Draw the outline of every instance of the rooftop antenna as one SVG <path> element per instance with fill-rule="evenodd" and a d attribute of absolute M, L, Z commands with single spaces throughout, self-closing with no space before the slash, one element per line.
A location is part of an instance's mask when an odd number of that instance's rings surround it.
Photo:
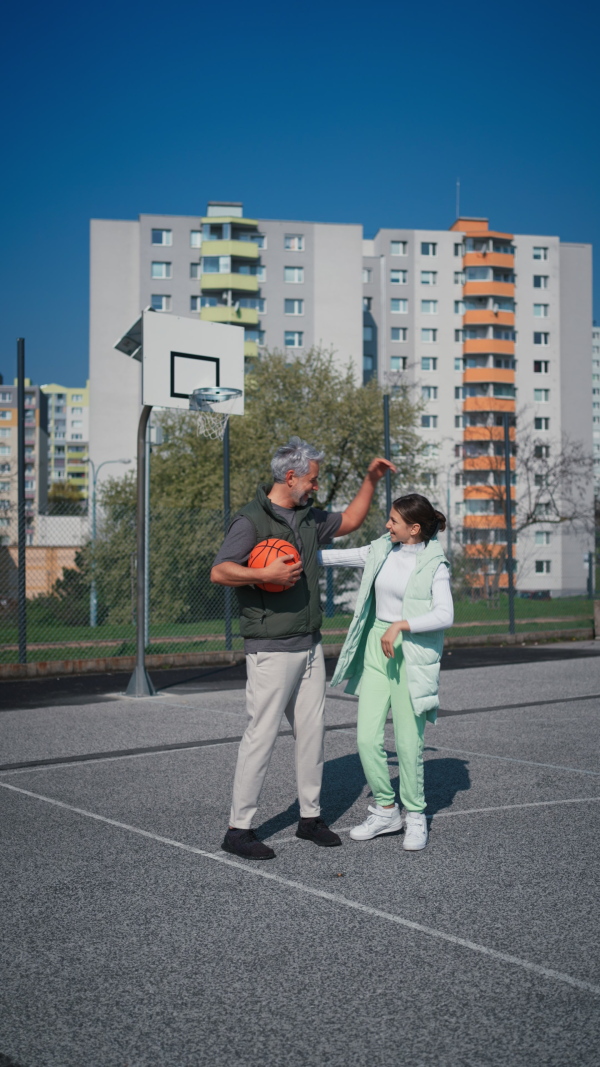
<path fill-rule="evenodd" d="M 460 216 L 460 180 L 461 179 L 457 178 L 456 183 L 456 218 L 458 219 Z"/>

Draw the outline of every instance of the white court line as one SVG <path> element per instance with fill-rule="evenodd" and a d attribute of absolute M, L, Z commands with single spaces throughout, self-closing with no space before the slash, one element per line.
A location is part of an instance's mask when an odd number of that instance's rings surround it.
<path fill-rule="evenodd" d="M 5 783 L 0 782 L 0 787 L 111 826 L 239 870 L 245 873 L 358 912 L 372 916 L 480 954 L 501 962 L 513 965 L 547 979 L 551 979 L 587 992 L 600 995 L 600 986 L 573 977 L 567 974 L 444 932 L 407 919 L 395 914 L 368 906 L 340 895 L 317 889 L 296 881 L 238 862 L 218 853 L 214 853 L 117 821 L 46 796 Z"/>
<path fill-rule="evenodd" d="M 600 797 L 588 797 L 586 798 L 572 798 L 561 800 L 551 800 L 543 802 L 528 802 L 520 804 L 496 806 L 437 813 L 429 818 L 434 822 L 441 818 L 490 813 L 517 809 L 532 808 L 565 804 L 574 804 L 600 801 Z M 271 837 L 267 839 L 273 845 L 297 842 L 301 839 L 294 837 L 281 838 Z M 336 833 L 349 833 L 352 827 L 339 828 L 333 827 Z"/>
<path fill-rule="evenodd" d="M 496 755 L 455 748 L 435 744 L 437 745 L 427 746 L 427 751 L 446 751 L 483 758 L 495 760 L 513 762 L 521 764 L 565 771 L 581 774 L 595 776 L 600 776 L 600 771 L 585 770 L 568 766 L 556 765 L 534 761 Z"/>

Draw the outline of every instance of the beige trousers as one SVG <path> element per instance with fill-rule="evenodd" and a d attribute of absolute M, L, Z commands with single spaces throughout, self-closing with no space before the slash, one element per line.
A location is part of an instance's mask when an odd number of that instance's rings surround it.
<path fill-rule="evenodd" d="M 247 709 L 250 720 L 240 744 L 234 780 L 230 826 L 248 830 L 256 811 L 265 777 L 284 713 L 292 728 L 295 741 L 295 766 L 301 817 L 314 817 L 320 815 L 320 799 L 324 754 L 325 665 L 322 646 L 320 642 L 309 650 L 300 652 L 260 652 L 247 655 Z"/>

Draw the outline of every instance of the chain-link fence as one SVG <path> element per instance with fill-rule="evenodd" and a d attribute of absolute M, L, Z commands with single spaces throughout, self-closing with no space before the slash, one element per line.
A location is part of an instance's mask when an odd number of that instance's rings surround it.
<path fill-rule="evenodd" d="M 26 549 L 27 661 L 78 660 L 132 656 L 135 651 L 136 601 L 135 509 L 128 503 L 99 508 L 94 525 L 89 514 L 37 516 L 35 539 Z M 146 643 L 148 654 L 193 653 L 242 649 L 235 593 L 210 582 L 210 568 L 223 537 L 223 513 L 214 510 L 159 508 L 150 511 Z M 569 636 L 588 636 L 593 623 L 593 601 L 585 592 L 590 559 L 577 540 L 553 539 L 544 529 L 534 529 L 516 541 L 517 587 L 514 605 L 516 634 L 542 640 L 559 632 Z M 505 540 L 474 540 L 465 526 L 441 536 L 452 562 L 452 580 L 455 602 L 455 625 L 447 634 L 448 641 L 471 642 L 504 638 L 509 628 Z M 321 574 L 324 645 L 341 645 L 351 618 L 361 574 L 359 570 L 328 567 Z M 17 588 L 18 551 L 15 544 L 0 545 L 0 663 L 18 663 Z M 337 547 L 365 544 L 383 531 L 384 515 L 372 513 L 362 529 L 335 542 Z M 572 595 L 552 595 L 559 574 L 579 583 Z"/>

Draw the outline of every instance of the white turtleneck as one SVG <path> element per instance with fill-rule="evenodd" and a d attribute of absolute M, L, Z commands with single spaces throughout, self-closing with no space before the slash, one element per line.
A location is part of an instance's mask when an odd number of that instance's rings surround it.
<path fill-rule="evenodd" d="M 379 620 L 392 623 L 403 619 L 403 600 L 408 580 L 417 562 L 417 556 L 425 547 L 425 541 L 417 544 L 395 544 L 375 579 L 376 615 Z M 441 562 L 435 573 L 432 585 L 432 609 L 428 612 L 408 620 L 411 632 L 425 632 L 448 628 L 452 625 L 454 616 L 448 566 Z M 320 563 L 325 566 L 364 567 L 370 550 L 370 546 L 356 549 L 328 549 L 320 551 L 318 557 Z"/>

